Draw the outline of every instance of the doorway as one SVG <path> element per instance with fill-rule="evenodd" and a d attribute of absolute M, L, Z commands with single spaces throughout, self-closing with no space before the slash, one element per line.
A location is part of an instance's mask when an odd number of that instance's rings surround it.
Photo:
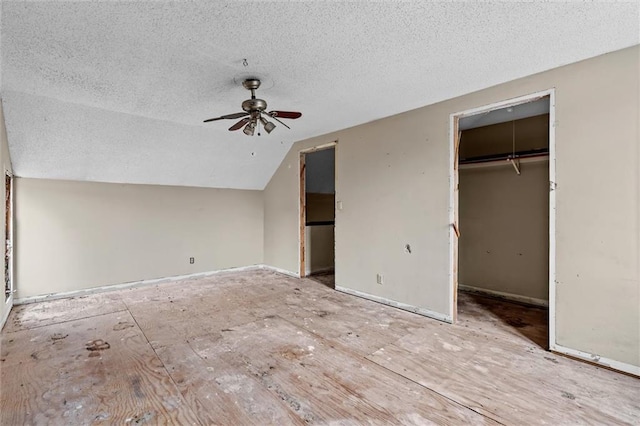
<path fill-rule="evenodd" d="M 553 91 L 548 91 L 452 115 L 451 212 L 451 296 L 454 321 L 465 315 L 486 315 L 497 326 L 502 326 L 507 333 L 517 332 L 541 347 L 548 348 L 555 340 L 554 328 L 555 308 L 555 238 L 554 234 L 555 206 L 555 168 L 554 109 Z"/>
<path fill-rule="evenodd" d="M 335 153 L 335 143 L 300 152 L 300 268 L 299 273 L 301 277 L 309 277 L 315 279 L 332 288 L 335 286 Z"/>
<path fill-rule="evenodd" d="M 5 283 L 5 299 L 6 303 L 11 303 L 14 290 L 13 283 L 13 263 L 12 259 L 13 251 L 13 182 L 12 175 L 8 173 L 5 173 L 5 257 L 5 275 L 4 279 Z"/>

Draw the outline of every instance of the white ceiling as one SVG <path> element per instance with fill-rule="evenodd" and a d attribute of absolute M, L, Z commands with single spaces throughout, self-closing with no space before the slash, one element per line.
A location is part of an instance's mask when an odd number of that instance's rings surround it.
<path fill-rule="evenodd" d="M 363 123 L 569 63 L 640 43 L 640 3 L 558 2 L 499 3 L 449 2 L 248 2 L 169 2 L 147 1 L 19 2 L 1 1 L 1 89 L 14 172 L 17 176 L 81 180 L 257 189 L 263 189 L 294 141 Z M 269 135 L 250 137 L 226 130 L 234 121 L 202 123 L 204 119 L 240 111 L 240 104 L 249 94 L 233 78 L 254 73 L 268 81 L 257 93 L 269 103 L 269 109 L 303 111 L 303 118 L 288 121 L 292 131 L 280 125 Z"/>

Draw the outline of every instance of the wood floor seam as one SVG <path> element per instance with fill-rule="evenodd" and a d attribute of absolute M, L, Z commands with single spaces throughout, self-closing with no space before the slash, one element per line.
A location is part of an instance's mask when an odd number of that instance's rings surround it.
<path fill-rule="evenodd" d="M 332 348 L 339 350 L 343 352 L 352 356 L 361 357 L 365 357 L 369 355 L 361 353 L 351 349 L 347 346 L 341 342 L 329 338 L 311 330 L 306 329 L 301 327 L 297 324 L 289 319 L 280 315 L 274 315 L 277 317 L 304 331 L 317 337 L 332 343 Z M 371 352 L 375 353 L 376 351 Z"/>
<path fill-rule="evenodd" d="M 53 322 L 46 324 L 29 327 L 26 327 L 14 330 L 3 330 L 2 333 L 16 333 L 21 331 L 30 330 L 34 330 L 55 325 L 59 325 L 79 320 L 93 318 L 108 315 L 115 313 L 124 312 L 128 312 L 128 309 L 122 309 L 118 310 L 91 315 L 84 316 L 66 320 Z"/>
<path fill-rule="evenodd" d="M 403 379 L 411 382 L 452 402 L 479 415 L 504 426 L 504 424 L 492 417 L 480 412 L 473 408 L 466 406 L 460 402 L 452 398 L 411 379 L 399 373 L 389 369 L 382 365 L 368 358 L 368 355 L 363 355 L 352 351 L 338 342 L 333 341 L 309 330 L 301 329 L 306 332 L 319 338 L 331 343 L 331 348 L 348 354 L 357 358 L 362 361 L 371 363 L 386 370 L 387 371 Z M 300 328 L 298 325 L 279 315 L 275 316 L 289 323 L 296 328 Z M 399 337 L 396 341 L 400 340 L 403 337 Z"/>
<path fill-rule="evenodd" d="M 481 416 L 491 420 L 501 425 L 505 426 L 505 424 L 494 418 L 476 410 L 474 408 L 467 406 L 460 402 L 448 396 L 426 386 L 418 382 L 395 371 L 391 370 L 384 366 L 366 357 L 365 358 L 367 361 L 371 362 L 395 375 L 399 376 L 434 393 L 439 395 L 444 398 L 460 406 L 465 409 L 472 411 Z"/>
<path fill-rule="evenodd" d="M 136 326 L 140 331 L 148 345 L 152 350 L 157 359 L 161 364 L 166 373 L 170 377 L 174 386 L 178 391 L 178 387 L 168 371 L 166 367 L 157 353 L 156 350 L 150 342 L 144 331 L 133 314 L 129 309 L 124 300 L 123 302 L 127 307 L 127 311 L 135 323 Z"/>

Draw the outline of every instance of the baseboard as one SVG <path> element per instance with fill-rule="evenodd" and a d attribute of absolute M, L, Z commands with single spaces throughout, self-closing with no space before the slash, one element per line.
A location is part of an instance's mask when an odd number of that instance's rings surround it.
<path fill-rule="evenodd" d="M 540 299 L 503 292 L 481 288 L 459 284 L 458 287 L 459 290 L 468 292 L 512 301 L 524 304 L 548 308 L 549 304 L 547 300 Z"/>
<path fill-rule="evenodd" d="M 448 323 L 453 323 L 451 316 L 442 314 L 422 308 L 384 298 L 344 287 L 336 286 L 335 290 L 345 293 L 390 306 L 414 313 Z"/>
<path fill-rule="evenodd" d="M 579 359 L 598 365 L 622 372 L 635 376 L 640 377 L 640 366 L 637 366 L 630 364 L 610 359 L 578 350 L 566 347 L 556 344 L 552 344 L 550 348 L 551 351 L 571 357 Z"/>
<path fill-rule="evenodd" d="M 265 269 L 265 265 L 259 264 L 246 266 L 230 268 L 212 271 L 158 278 L 124 283 L 63 292 L 19 298 L 13 301 L 14 305 L 19 305 L 80 296 L 108 292 L 118 290 L 134 288 L 195 278 L 201 278 L 224 273 L 246 271 L 260 269 Z"/>
<path fill-rule="evenodd" d="M 140 287 L 189 279 L 205 277 L 223 273 L 248 271 L 252 270 L 261 269 L 269 270 L 299 279 L 299 275 L 287 270 L 263 264 L 256 264 L 247 266 L 229 268 L 218 270 L 183 275 L 179 275 L 154 279 L 143 280 L 118 284 L 96 287 L 65 292 L 52 293 L 21 298 L 14 299 L 12 304 L 19 305 L 45 301 L 68 298 L 87 295 Z"/>
<path fill-rule="evenodd" d="M 296 278 L 300 278 L 300 274 L 292 272 L 284 269 L 272 266 L 262 264 L 258 266 L 262 269 L 270 270 L 284 275 L 285 275 Z"/>
<path fill-rule="evenodd" d="M 1 331 L 6 323 L 7 320 L 11 310 L 14 304 L 13 294 L 10 294 L 9 298 L 5 300 L 5 306 L 6 308 L 0 320 L 0 331 Z"/>

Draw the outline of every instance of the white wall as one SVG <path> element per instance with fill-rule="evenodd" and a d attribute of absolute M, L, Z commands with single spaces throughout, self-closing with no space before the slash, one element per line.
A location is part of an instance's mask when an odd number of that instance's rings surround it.
<path fill-rule="evenodd" d="M 522 297 L 542 301 L 548 300 L 549 254 L 549 161 L 520 164 L 521 174 L 517 175 L 510 163 L 478 168 L 461 168 L 459 175 L 459 227 L 461 234 L 459 241 L 459 284 L 463 285 Z"/>
<path fill-rule="evenodd" d="M 298 271 L 298 158 L 300 150 L 339 140 L 336 150 L 336 201 L 342 201 L 344 209 L 336 211 L 336 285 L 405 303 L 445 315 L 451 315 L 449 275 L 449 123 L 451 114 L 551 88 L 556 88 L 557 200 L 556 238 L 557 244 L 557 308 L 556 327 L 558 344 L 640 367 L 640 153 L 639 144 L 640 46 L 622 50 L 363 125 L 295 143 L 265 189 L 265 263 L 291 271 Z M 384 285 L 376 284 L 376 273 L 385 275 Z M 404 247 L 409 242 L 413 253 L 405 253 Z"/>
<path fill-rule="evenodd" d="M 239 266 L 263 263 L 263 193 L 259 191 L 61 181 L 19 178 L 15 180 L 16 222 L 16 278 L 19 298 L 164 277 L 210 271 Z M 190 256 L 195 258 L 195 264 L 188 263 Z"/>

